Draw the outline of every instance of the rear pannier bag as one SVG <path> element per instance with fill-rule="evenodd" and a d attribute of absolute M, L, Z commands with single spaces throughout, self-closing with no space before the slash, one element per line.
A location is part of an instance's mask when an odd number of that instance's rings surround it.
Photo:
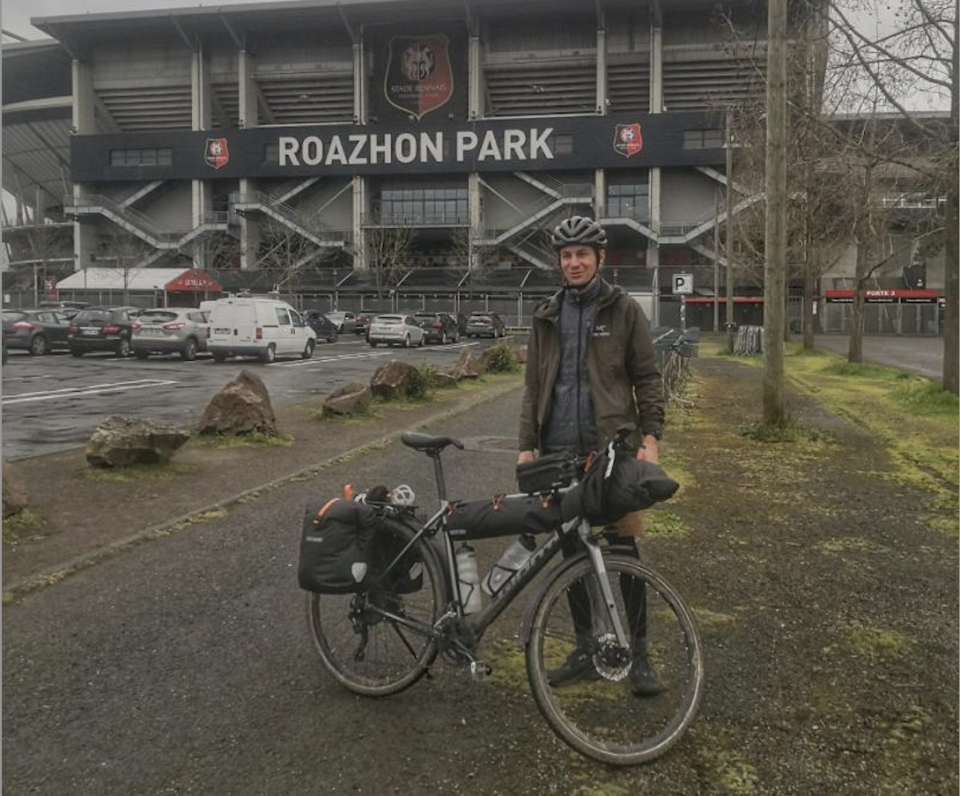
<path fill-rule="evenodd" d="M 363 591 L 373 562 L 375 538 L 380 521 L 374 509 L 362 503 L 356 503 L 337 498 L 320 505 L 308 505 L 303 524 L 298 573 L 300 587 L 308 591 L 331 594 L 339 594 Z"/>
<path fill-rule="evenodd" d="M 546 454 L 532 462 L 516 466 L 516 473 L 520 491 L 527 493 L 541 493 L 568 486 L 577 473 L 577 462 L 570 454 L 565 453 Z"/>
<path fill-rule="evenodd" d="M 415 546 L 405 550 L 404 540 L 386 524 L 382 524 L 376 532 L 374 540 L 371 573 L 367 579 L 372 590 L 381 590 L 396 594 L 409 594 L 420 590 L 423 585 L 423 562 Z M 387 568 L 396 561 L 398 562 L 387 572 Z M 399 561 L 396 559 L 403 554 Z"/>
<path fill-rule="evenodd" d="M 487 500 L 452 503 L 448 509 L 447 528 L 452 538 L 474 539 L 516 535 L 523 533 L 537 534 L 549 532 L 560 526 L 560 504 L 549 495 L 524 495 L 508 497 L 498 496 Z"/>

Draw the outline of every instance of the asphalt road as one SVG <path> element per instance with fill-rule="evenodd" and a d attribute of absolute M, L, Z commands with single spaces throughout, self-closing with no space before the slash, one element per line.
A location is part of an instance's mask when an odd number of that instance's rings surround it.
<path fill-rule="evenodd" d="M 396 444 L 342 464 L 308 481 L 291 483 L 231 509 L 228 516 L 136 548 L 30 595 L 3 610 L 4 792 L 77 796 L 191 794 L 223 796 L 362 793 L 533 793 L 570 754 L 552 735 L 528 697 L 522 698 L 486 683 L 474 684 L 465 670 L 441 664 L 434 677 L 393 698 L 370 701 L 351 696 L 323 672 L 305 627 L 304 597 L 295 580 L 301 510 L 306 500 L 337 493 L 341 484 L 411 483 L 425 508 L 436 504 L 428 458 Z M 511 489 L 515 456 L 515 424 L 521 391 L 517 390 L 430 430 L 462 436 L 472 450 L 445 454 L 450 497 L 477 497 Z M 496 624 L 490 635 L 508 637 L 519 628 L 519 605 Z M 482 568 L 489 566 L 506 542 L 487 539 L 480 551 Z"/>
<path fill-rule="evenodd" d="M 452 367 L 464 346 L 480 346 L 481 340 L 467 340 L 445 346 L 431 345 L 412 349 L 372 347 L 349 334 L 333 344 L 321 344 L 311 360 L 285 360 L 266 365 L 251 359 L 229 361 L 220 365 L 204 354 L 192 362 L 182 362 L 178 356 L 152 357 L 145 362 L 132 358 L 120 359 L 110 353 L 90 354 L 78 359 L 62 353 L 33 358 L 24 352 L 11 352 L 7 365 L 2 368 L 2 458 L 9 460 L 43 454 L 84 444 L 101 421 L 110 414 L 144 415 L 171 423 L 191 425 L 197 422 L 211 397 L 239 372 L 239 368 L 250 368 L 264 380 L 275 406 L 303 401 L 325 395 L 351 381 L 367 382 L 380 365 L 392 358 L 416 364 L 427 363 L 439 368 Z"/>
<path fill-rule="evenodd" d="M 943 337 L 901 336 L 879 336 L 865 335 L 863 339 L 863 353 L 865 361 L 877 364 L 903 369 L 931 379 L 938 379 L 942 378 L 943 356 Z M 849 346 L 849 337 L 845 335 L 820 335 L 815 338 L 815 345 L 846 356 Z"/>

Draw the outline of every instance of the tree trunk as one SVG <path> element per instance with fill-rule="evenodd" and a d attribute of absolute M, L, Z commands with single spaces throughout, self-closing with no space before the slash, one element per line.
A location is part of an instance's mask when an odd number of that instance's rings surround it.
<path fill-rule="evenodd" d="M 814 336 L 815 332 L 814 327 L 816 317 L 813 311 L 817 285 L 817 270 L 814 264 L 815 260 L 809 253 L 808 249 L 807 260 L 804 264 L 804 279 L 802 316 L 803 336 L 803 348 L 808 351 L 813 349 L 815 341 Z"/>
<path fill-rule="evenodd" d="M 862 363 L 862 331 L 863 323 L 864 293 L 863 283 L 858 279 L 855 286 L 852 309 L 852 318 L 848 349 L 848 361 L 852 363 Z M 858 264 L 859 262 L 859 248 L 858 250 Z"/>
<path fill-rule="evenodd" d="M 952 173 L 947 198 L 945 263 L 945 286 L 944 291 L 945 301 L 943 335 L 943 375 L 942 384 L 944 389 L 958 395 L 958 371 L 960 355 L 960 328 L 958 328 L 958 316 L 960 316 L 960 291 L 957 286 L 960 279 L 960 266 L 958 260 L 958 226 L 960 222 L 958 206 L 958 165 L 955 150 L 950 168 Z"/>
<path fill-rule="evenodd" d="M 733 355 L 735 342 L 734 269 L 733 263 L 735 244 L 735 221 L 733 212 L 734 200 L 733 180 L 732 131 L 730 114 L 728 110 L 725 123 L 725 137 L 726 141 L 725 156 L 726 190 L 725 197 L 726 215 L 725 238 L 725 247 L 727 260 L 726 269 L 726 310 L 725 315 L 727 334 L 727 353 Z"/>
<path fill-rule="evenodd" d="M 785 421 L 783 349 L 785 302 L 787 178 L 786 139 L 787 124 L 785 39 L 786 31 L 786 0 L 769 0 L 768 23 L 766 183 L 764 330 L 763 421 L 766 425 L 783 425 Z"/>

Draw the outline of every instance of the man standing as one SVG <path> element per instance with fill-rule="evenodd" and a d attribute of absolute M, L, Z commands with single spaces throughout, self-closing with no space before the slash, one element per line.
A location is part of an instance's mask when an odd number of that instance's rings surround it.
<path fill-rule="evenodd" d="M 603 226 L 588 217 L 574 216 L 562 222 L 553 232 L 552 243 L 559 256 L 564 288 L 535 308 L 529 342 L 520 423 L 518 464 L 533 462 L 537 454 L 565 451 L 583 455 L 601 446 L 625 423 L 633 423 L 637 429 L 629 441 L 639 459 L 658 464 L 658 442 L 662 436 L 663 404 L 662 382 L 643 310 L 630 296 L 599 277 L 607 242 Z M 645 584 L 623 575 L 620 584 L 630 624 L 633 658 L 630 675 L 631 689 L 636 696 L 652 696 L 664 690 L 647 656 Z M 582 582 L 570 591 L 570 607 L 578 645 L 562 666 L 547 675 L 555 688 L 599 677 L 593 663 L 593 637 L 589 598 Z M 635 538 L 640 532 L 640 518 L 635 513 L 605 531 L 609 542 L 621 551 L 639 559 Z M 577 538 L 565 542 L 564 557 L 578 553 Z"/>

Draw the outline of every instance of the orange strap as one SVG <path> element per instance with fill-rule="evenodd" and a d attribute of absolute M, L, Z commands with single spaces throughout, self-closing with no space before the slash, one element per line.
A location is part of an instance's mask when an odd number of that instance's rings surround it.
<path fill-rule="evenodd" d="M 319 519 L 323 517 L 329 508 L 335 503 L 342 499 L 338 497 L 330 500 L 318 511 L 316 516 L 313 521 L 313 524 L 319 524 Z"/>

